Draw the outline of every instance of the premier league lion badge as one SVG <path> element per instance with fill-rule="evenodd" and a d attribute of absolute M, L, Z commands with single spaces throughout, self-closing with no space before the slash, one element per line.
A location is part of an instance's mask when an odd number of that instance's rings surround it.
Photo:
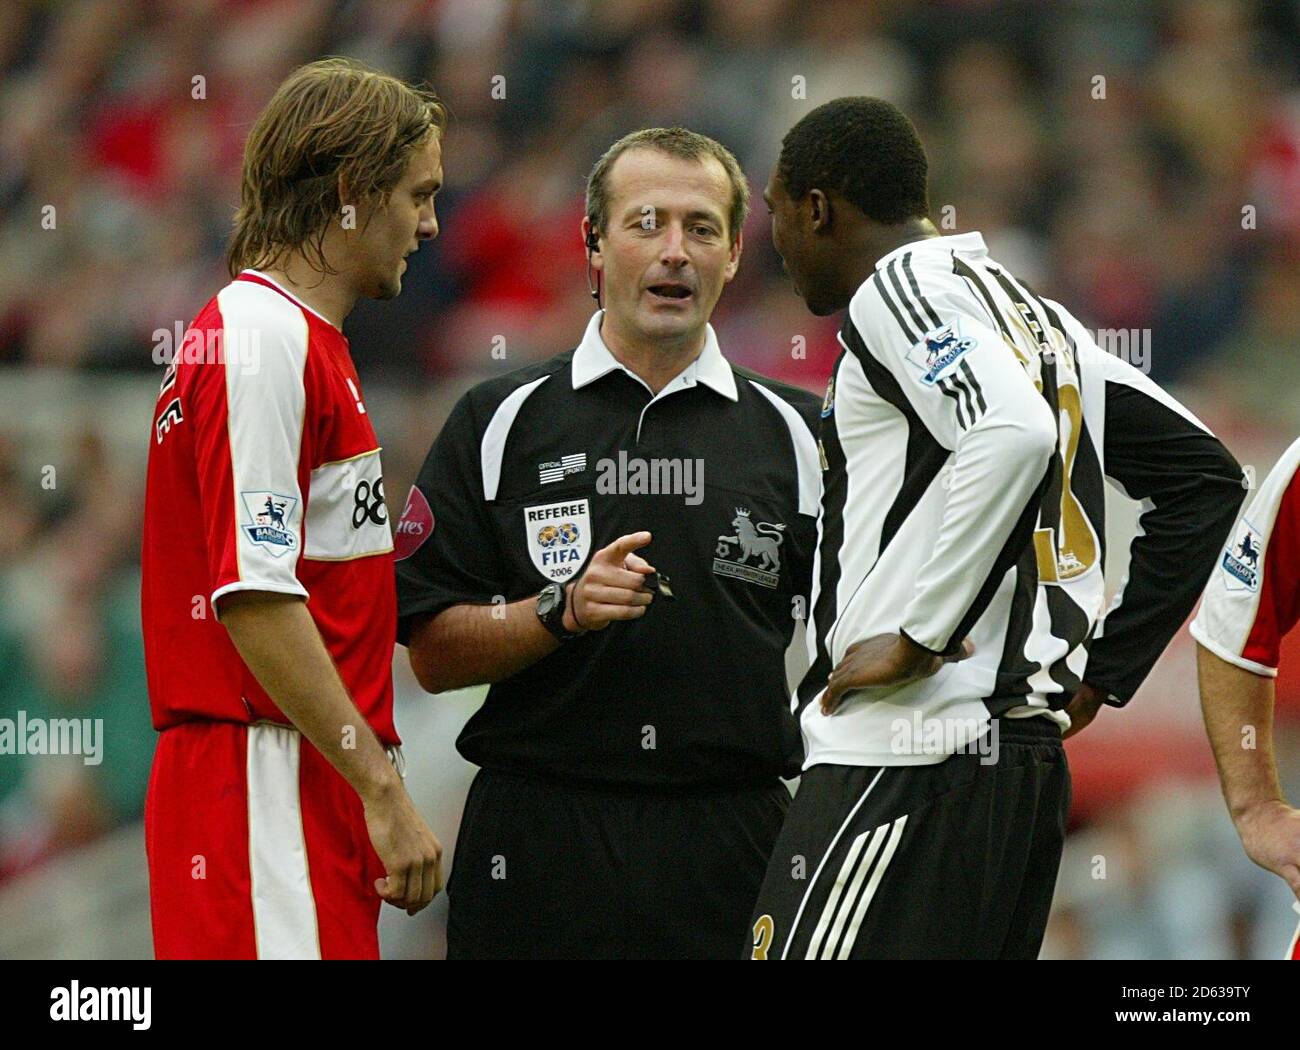
<path fill-rule="evenodd" d="M 264 490 L 240 493 L 247 517 L 242 527 L 248 539 L 275 557 L 279 557 L 297 547 L 297 517 L 296 512 L 298 500 L 294 497 Z"/>

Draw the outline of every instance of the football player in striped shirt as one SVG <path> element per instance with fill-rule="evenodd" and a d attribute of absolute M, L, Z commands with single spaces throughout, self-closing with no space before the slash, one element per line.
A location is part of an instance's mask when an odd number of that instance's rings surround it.
<path fill-rule="evenodd" d="M 1227 804 L 1247 855 L 1256 863 L 1282 877 L 1300 899 L 1300 811 L 1288 804 L 1280 784 L 1274 751 L 1273 712 L 1280 643 L 1300 617 L 1300 439 L 1288 448 L 1256 493 L 1222 551 L 1207 584 L 1200 609 L 1190 629 L 1198 644 L 1198 666 L 1202 709 Z M 1300 946 L 1293 940 L 1288 957 L 1300 959 Z"/>
<path fill-rule="evenodd" d="M 1062 850 L 1071 789 L 1062 738 L 1088 724 L 1102 704 L 1126 704 L 1191 610 L 1244 495 L 1238 463 L 1197 419 L 1135 368 L 1103 352 L 1075 317 L 990 258 L 980 233 L 941 237 L 928 218 L 927 157 L 911 122 L 887 101 L 847 97 L 814 109 L 788 133 L 764 195 L 772 214 L 773 239 L 798 292 L 818 316 L 848 308 L 820 423 L 825 487 L 809 637 L 811 668 L 795 696 L 807 752 L 801 784 L 777 843 L 754 915 L 752 958 L 938 957 L 1033 958 L 1041 945 Z M 1127 578 L 1105 610 L 1105 479 L 1143 507 Z"/>

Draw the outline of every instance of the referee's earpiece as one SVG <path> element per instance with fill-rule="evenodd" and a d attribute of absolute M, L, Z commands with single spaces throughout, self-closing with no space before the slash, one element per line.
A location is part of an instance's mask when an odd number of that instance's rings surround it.
<path fill-rule="evenodd" d="M 599 232 L 592 224 L 588 229 L 585 239 L 585 246 L 588 252 L 588 265 L 587 280 L 590 293 L 599 306 L 601 299 L 601 280 L 599 271 L 596 272 L 594 283 L 592 277 L 591 255 L 600 251 L 599 244 Z"/>

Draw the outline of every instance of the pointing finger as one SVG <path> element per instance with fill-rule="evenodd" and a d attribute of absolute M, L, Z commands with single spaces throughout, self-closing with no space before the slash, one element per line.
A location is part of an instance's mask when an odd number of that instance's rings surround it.
<path fill-rule="evenodd" d="M 633 551 L 645 546 L 651 542 L 652 536 L 649 531 L 641 531 L 625 535 L 615 540 L 601 552 L 617 564 L 622 564 L 626 556 Z"/>

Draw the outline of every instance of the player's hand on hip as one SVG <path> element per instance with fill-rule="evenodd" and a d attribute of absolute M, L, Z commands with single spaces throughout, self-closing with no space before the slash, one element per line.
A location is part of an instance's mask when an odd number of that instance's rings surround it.
<path fill-rule="evenodd" d="M 832 714 L 840 705 L 845 695 L 850 691 L 863 688 L 901 685 L 933 675 L 946 664 L 966 659 L 975 651 L 968 638 L 956 654 L 946 657 L 929 652 L 897 632 L 874 636 L 852 644 L 830 675 L 821 702 L 821 711 L 827 715 Z"/>
<path fill-rule="evenodd" d="M 1084 681 L 1065 709 L 1071 721 L 1070 728 L 1063 734 L 1063 739 L 1067 739 L 1086 728 L 1093 720 L 1105 701 L 1105 693 Z"/>
<path fill-rule="evenodd" d="M 418 812 L 400 781 L 380 796 L 364 801 L 365 817 L 370 840 L 384 867 L 387 877 L 376 880 L 375 887 L 380 897 L 393 906 L 404 908 L 411 916 L 427 906 L 443 884 L 441 865 L 441 845 Z"/>
<path fill-rule="evenodd" d="M 643 585 L 645 576 L 655 571 L 647 561 L 634 552 L 650 543 L 652 537 L 648 530 L 621 536 L 593 555 L 587 567 L 577 579 L 568 585 L 568 599 L 565 617 L 567 628 L 578 630 L 600 630 L 617 620 L 639 619 L 655 595 Z"/>
<path fill-rule="evenodd" d="M 1300 900 L 1300 811 L 1281 800 L 1271 800 L 1253 805 L 1234 820 L 1246 852 L 1252 861 L 1284 879 Z"/>

